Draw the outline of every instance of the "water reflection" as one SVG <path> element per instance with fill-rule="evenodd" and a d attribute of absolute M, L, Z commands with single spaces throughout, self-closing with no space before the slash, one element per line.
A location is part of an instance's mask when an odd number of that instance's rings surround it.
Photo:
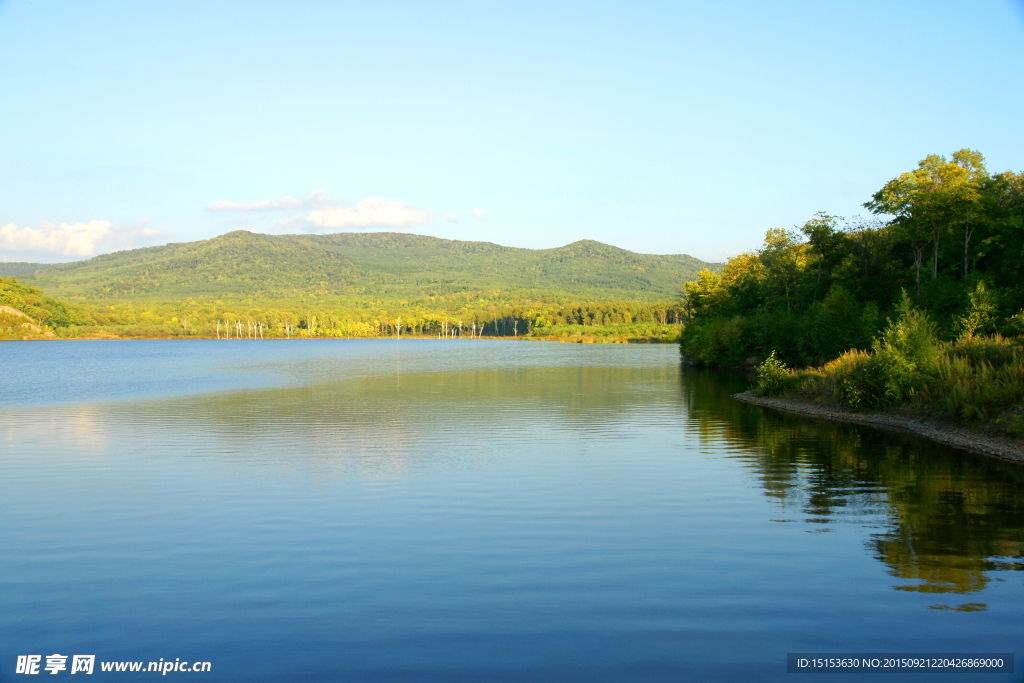
<path fill-rule="evenodd" d="M 1024 569 L 1024 467 L 938 445 L 914 436 L 885 430 L 811 420 L 743 404 L 728 396 L 749 386 L 750 378 L 742 373 L 725 373 L 683 368 L 680 383 L 690 426 L 714 449 L 725 447 L 751 471 L 766 495 L 788 516 L 822 527 L 848 522 L 864 523 L 867 517 L 879 515 L 884 522 L 869 537 L 867 548 L 899 582 L 892 587 L 899 591 L 961 595 L 978 595 L 994 580 L 995 572 Z M 955 599 L 930 606 L 934 609 L 981 611 L 988 606 L 977 600 L 953 605 Z"/>
<path fill-rule="evenodd" d="M 61 462 L 71 454 L 79 463 L 134 472 L 141 466 L 175 483 L 182 474 L 182 462 L 189 468 L 209 468 L 230 480 L 264 478 L 301 487 L 313 482 L 324 490 L 351 482 L 380 491 L 416 485 L 416 477 L 429 472 L 461 470 L 483 472 L 511 461 L 526 462 L 546 452 L 561 451 L 594 461 L 598 443 L 635 444 L 638 430 L 664 423 L 677 430 L 676 365 L 636 356 L 636 349 L 614 349 L 566 363 L 564 344 L 550 362 L 545 347 L 538 347 L 525 362 L 516 363 L 516 349 L 502 347 L 478 354 L 468 345 L 440 355 L 428 347 L 368 362 L 372 345 L 355 346 L 361 357 L 344 356 L 352 347 L 340 344 L 335 357 L 328 346 L 301 362 L 308 374 L 294 385 L 197 392 L 184 398 L 175 394 L 151 399 L 8 408 L 0 421 L 0 447 L 6 447 L 7 462 L 38 471 L 41 467 L 37 454 L 59 446 Z M 269 374 L 264 359 L 257 359 L 259 374 Z"/>

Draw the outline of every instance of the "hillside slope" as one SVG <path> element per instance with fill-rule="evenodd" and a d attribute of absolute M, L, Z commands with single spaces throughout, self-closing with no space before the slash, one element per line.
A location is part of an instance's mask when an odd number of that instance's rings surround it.
<path fill-rule="evenodd" d="M 327 235 L 268 235 L 237 231 L 209 240 L 118 252 L 75 263 L 55 265 L 21 277 L 24 281 L 62 299 L 96 303 L 213 299 L 228 301 L 282 301 L 312 297 L 333 300 L 420 300 L 466 292 L 487 291 L 503 299 L 531 294 L 598 301 L 663 301 L 677 298 L 681 285 L 704 267 L 718 267 L 685 255 L 643 255 L 588 240 L 553 249 L 535 250 L 506 247 L 484 242 L 463 242 L 402 233 L 343 233 Z"/>
<path fill-rule="evenodd" d="M 7 316 L 27 316 L 32 324 L 48 327 L 65 327 L 71 325 L 89 324 L 93 320 L 79 308 L 54 299 L 45 295 L 37 288 L 25 285 L 14 278 L 0 277 L 0 312 Z"/>

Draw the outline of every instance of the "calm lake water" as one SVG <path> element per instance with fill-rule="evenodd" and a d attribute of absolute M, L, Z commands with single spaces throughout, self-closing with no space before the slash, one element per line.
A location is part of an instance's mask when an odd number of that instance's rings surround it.
<path fill-rule="evenodd" d="M 455 341 L 303 341 L 6 342 L 0 349 L 0 681 L 14 680 L 17 655 L 96 654 L 95 678 L 152 678 L 157 674 L 101 673 L 102 661 L 210 661 L 211 673 L 168 673 L 165 680 L 252 681 L 722 681 L 786 679 L 787 652 L 1014 652 L 1020 660 L 1024 630 L 1024 469 L 896 433 L 805 420 L 738 403 L 728 395 L 749 385 L 746 376 L 682 367 L 676 347 Z M 1019 674 L 947 674 L 942 680 L 1020 680 Z M 884 680 L 930 680 L 930 675 L 890 674 Z M 848 674 L 839 680 L 877 680 L 875 674 Z M 831 680 L 836 676 L 809 674 L 796 680 Z"/>

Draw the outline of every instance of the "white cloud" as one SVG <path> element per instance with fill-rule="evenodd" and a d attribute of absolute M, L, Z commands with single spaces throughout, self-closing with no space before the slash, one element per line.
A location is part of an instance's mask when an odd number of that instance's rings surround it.
<path fill-rule="evenodd" d="M 460 217 L 452 212 L 447 210 L 446 215 L 448 222 L 453 223 L 460 223 Z"/>
<path fill-rule="evenodd" d="M 8 224 L 0 228 L 0 249 L 12 251 L 33 251 L 60 254 L 67 256 L 89 256 L 94 255 L 97 243 L 109 235 L 113 226 L 109 221 L 94 220 L 86 223 L 62 223 L 58 225 L 47 221 L 41 222 L 39 229 Z"/>
<path fill-rule="evenodd" d="M 0 250 L 20 254 L 56 255 L 78 257 L 87 257 L 95 255 L 102 245 L 105 251 L 131 248 L 156 241 L 168 235 L 148 227 L 149 219 L 144 219 L 128 229 L 122 229 L 105 220 L 94 220 L 87 222 L 55 224 L 49 221 L 40 221 L 40 228 L 20 227 L 12 223 L 0 227 Z"/>
<path fill-rule="evenodd" d="M 214 212 L 307 212 L 304 217 L 288 220 L 280 220 L 276 226 L 280 229 L 299 229 L 308 230 L 383 227 L 395 229 L 431 223 L 431 212 L 416 207 L 397 199 L 386 199 L 376 196 L 368 196 L 353 207 L 348 206 L 339 198 L 318 188 L 300 200 L 291 196 L 247 203 L 241 203 L 224 200 L 211 203 L 205 208 Z M 447 211 L 446 217 L 449 222 L 459 223 L 459 216 Z"/>
<path fill-rule="evenodd" d="M 303 219 L 286 223 L 282 222 L 280 227 L 327 228 L 378 227 L 388 227 L 395 228 L 412 226 L 430 222 L 430 217 L 427 211 L 415 207 L 396 199 L 384 199 L 373 195 L 362 200 L 354 207 L 335 206 L 313 211 Z"/>
<path fill-rule="evenodd" d="M 485 212 L 482 208 L 475 208 L 473 211 L 474 215 L 479 219 L 483 219 Z"/>
<path fill-rule="evenodd" d="M 318 188 L 301 199 L 288 196 L 278 199 L 265 200 L 248 203 L 240 203 L 224 200 L 214 202 L 206 207 L 209 211 L 219 212 L 242 211 L 246 212 L 259 211 L 309 211 L 339 206 L 343 205 L 340 199 Z"/>

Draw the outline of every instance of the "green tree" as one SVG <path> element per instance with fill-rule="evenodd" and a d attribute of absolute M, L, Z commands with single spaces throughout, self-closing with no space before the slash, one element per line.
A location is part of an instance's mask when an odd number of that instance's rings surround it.
<path fill-rule="evenodd" d="M 824 212 L 817 212 L 813 218 L 805 223 L 799 230 L 808 238 L 809 245 L 817 257 L 817 273 L 812 300 L 812 305 L 816 302 L 824 270 L 826 280 L 825 287 L 826 291 L 831 283 L 832 269 L 842 257 L 843 248 L 845 244 L 845 236 L 837 227 L 837 219 Z"/>
<path fill-rule="evenodd" d="M 939 225 L 933 215 L 924 210 L 932 196 L 936 183 L 935 176 L 945 164 L 945 159 L 936 155 L 931 155 L 919 163 L 918 170 L 904 173 L 889 181 L 863 205 L 874 213 L 892 216 L 890 223 L 899 239 L 910 246 L 915 266 L 915 297 L 920 300 L 921 288 L 921 269 L 925 250 L 929 243 L 933 243 L 937 254 Z"/>
<path fill-rule="evenodd" d="M 767 272 L 770 285 L 779 292 L 784 290 L 787 310 L 792 310 L 792 301 L 800 311 L 799 282 L 797 278 L 800 255 L 796 247 L 800 244 L 800 238 L 797 232 L 784 230 L 780 228 L 775 228 L 767 231 L 763 246 L 759 253 L 759 257 Z"/>
<path fill-rule="evenodd" d="M 982 213 L 979 206 L 981 198 L 981 185 L 988 177 L 984 156 L 978 151 L 965 148 L 953 153 L 951 162 L 959 169 L 958 173 L 952 174 L 949 191 L 952 195 L 952 202 L 955 207 L 957 221 L 961 226 L 964 240 L 963 245 L 963 278 L 967 277 L 969 273 L 970 242 L 975 231 L 981 223 Z"/>
<path fill-rule="evenodd" d="M 697 318 L 703 318 L 712 315 L 720 305 L 723 296 L 722 277 L 708 269 L 703 269 L 698 274 L 698 280 L 684 283 L 684 291 L 692 315 Z"/>

